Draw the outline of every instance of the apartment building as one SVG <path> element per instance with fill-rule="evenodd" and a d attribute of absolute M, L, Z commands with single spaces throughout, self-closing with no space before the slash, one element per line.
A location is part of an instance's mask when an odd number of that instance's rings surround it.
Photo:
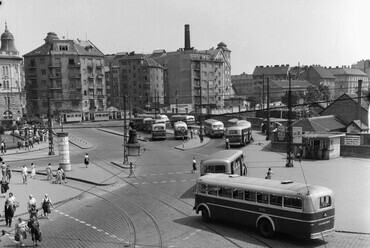
<path fill-rule="evenodd" d="M 5 30 L 1 37 L 0 60 L 0 117 L 1 125 L 6 125 L 11 126 L 13 122 L 20 119 L 26 112 L 26 103 L 24 87 L 23 61 L 19 54 L 19 53 L 15 46 L 14 36 L 10 33 L 6 23 L 5 25 Z"/>
<path fill-rule="evenodd" d="M 89 120 L 91 115 L 95 112 L 100 111 L 106 111 L 107 107 L 106 98 L 106 86 L 104 72 L 104 55 L 91 41 L 60 39 L 54 32 L 49 32 L 44 40 L 44 44 L 32 51 L 24 55 L 24 61 L 27 97 L 27 112 L 36 115 L 43 115 L 47 114 L 49 103 L 53 115 L 59 115 L 65 112 L 83 112 L 85 120 Z"/>

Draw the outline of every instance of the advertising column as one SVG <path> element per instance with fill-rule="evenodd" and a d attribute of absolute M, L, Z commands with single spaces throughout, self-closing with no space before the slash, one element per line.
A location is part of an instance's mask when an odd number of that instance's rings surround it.
<path fill-rule="evenodd" d="M 70 171 L 71 169 L 70 159 L 69 146 L 68 133 L 66 132 L 60 132 L 62 133 L 57 133 L 58 138 L 59 154 L 59 166 L 65 171 Z"/>

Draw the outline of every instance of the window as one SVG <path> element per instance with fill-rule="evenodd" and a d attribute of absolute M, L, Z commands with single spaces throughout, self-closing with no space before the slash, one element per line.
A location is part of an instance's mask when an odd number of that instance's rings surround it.
<path fill-rule="evenodd" d="M 221 165 L 209 165 L 204 167 L 204 172 L 207 173 L 225 173 L 226 169 L 225 171 L 225 166 Z"/>
<path fill-rule="evenodd" d="M 325 197 L 320 197 L 320 208 L 323 208 L 331 206 L 331 197 L 329 196 L 323 196 Z"/>
<path fill-rule="evenodd" d="M 290 197 L 284 197 L 284 207 L 296 208 L 297 209 L 302 209 L 302 200 L 300 198 Z"/>
<path fill-rule="evenodd" d="M 62 106 L 62 102 L 55 102 L 54 106 L 55 104 L 55 108 L 61 108 Z"/>
<path fill-rule="evenodd" d="M 44 69 L 42 69 L 41 72 L 42 75 L 46 75 L 46 70 Z"/>
<path fill-rule="evenodd" d="M 233 192 L 233 197 L 234 199 L 238 199 L 243 200 L 244 198 L 244 191 L 239 189 L 234 189 Z"/>
<path fill-rule="evenodd" d="M 261 193 L 257 193 L 257 202 L 261 203 L 268 204 L 268 200 L 269 196 L 268 194 Z"/>
<path fill-rule="evenodd" d="M 219 196 L 224 197 L 232 198 L 231 197 L 232 193 L 232 189 L 228 187 L 220 187 L 219 190 Z"/>
<path fill-rule="evenodd" d="M 208 185 L 207 192 L 209 195 L 217 195 L 218 191 L 218 187 L 216 186 Z"/>
<path fill-rule="evenodd" d="M 59 50 L 62 51 L 68 51 L 68 45 L 59 45 Z"/>
<path fill-rule="evenodd" d="M 69 60 L 68 64 L 71 65 L 75 65 L 74 59 L 69 59 Z"/>
<path fill-rule="evenodd" d="M 36 63 L 35 59 L 31 59 L 30 62 L 30 67 L 36 67 Z"/>
<path fill-rule="evenodd" d="M 251 191 L 247 191 L 247 190 L 243 193 L 245 193 L 245 199 L 246 201 L 250 201 L 255 202 L 256 200 L 256 192 Z"/>
<path fill-rule="evenodd" d="M 282 206 L 282 196 L 278 196 L 278 195 L 271 194 L 270 197 L 270 203 L 271 205 Z"/>
<path fill-rule="evenodd" d="M 45 64 L 45 58 L 40 58 L 40 64 Z"/>

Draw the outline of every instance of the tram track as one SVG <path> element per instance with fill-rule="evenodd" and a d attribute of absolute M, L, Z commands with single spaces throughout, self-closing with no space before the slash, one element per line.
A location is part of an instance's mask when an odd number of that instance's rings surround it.
<path fill-rule="evenodd" d="M 103 169 L 112 175 L 112 177 L 115 177 L 123 181 L 132 187 L 149 197 L 157 201 L 174 210 L 182 215 L 186 217 L 190 217 L 193 216 L 180 209 L 175 207 L 172 205 L 156 197 L 153 197 L 153 194 L 150 194 L 143 190 L 137 185 L 132 184 L 126 177 L 122 177 L 112 172 L 100 164 L 107 164 L 112 165 L 111 162 L 101 158 L 102 157 L 96 158 L 94 156 L 93 160 L 95 165 Z M 210 225 L 205 223 L 197 218 L 197 223 L 205 227 L 212 232 L 216 234 L 224 239 L 235 247 L 242 248 L 246 246 L 241 245 L 234 241 L 230 238 L 225 235 L 220 231 Z M 156 185 L 150 183 L 140 178 L 135 178 L 142 182 L 147 182 L 145 183 L 150 184 L 152 189 L 155 189 L 178 201 L 179 201 L 192 209 L 193 207 L 192 205 L 178 197 L 177 197 L 170 193 L 162 189 Z M 250 238 L 257 242 L 266 247 L 273 247 L 264 241 L 256 235 L 247 234 Z M 118 197 L 122 197 L 123 196 L 107 191 L 106 192 L 114 195 Z M 128 169 L 121 166 L 117 166 L 123 169 Z M 135 203 L 137 205 L 142 209 L 142 208 L 139 204 Z M 133 201 L 125 197 L 126 200 Z M 100 189 L 104 191 L 106 190 Z"/>

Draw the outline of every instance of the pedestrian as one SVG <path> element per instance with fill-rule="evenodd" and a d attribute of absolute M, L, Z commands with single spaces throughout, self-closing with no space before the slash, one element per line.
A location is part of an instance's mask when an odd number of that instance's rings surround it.
<path fill-rule="evenodd" d="M 14 209 L 12 205 L 10 204 L 9 200 L 6 200 L 4 206 L 4 210 L 6 226 L 7 226 L 11 227 L 13 216 L 14 218 Z"/>
<path fill-rule="evenodd" d="M 36 179 L 36 168 L 34 164 L 35 163 L 31 163 L 31 174 L 30 178 L 35 179 Z"/>
<path fill-rule="evenodd" d="M 272 168 L 269 168 L 266 174 L 265 180 L 266 179 L 271 179 L 271 175 L 273 175 L 274 174 L 271 169 Z"/>
<path fill-rule="evenodd" d="M 226 149 L 230 149 L 229 140 L 227 137 L 225 140 L 225 143 Z"/>
<path fill-rule="evenodd" d="M 2 176 L 3 178 L 6 174 L 6 166 L 5 162 L 2 162 L 1 167 Z"/>
<path fill-rule="evenodd" d="M 41 202 L 44 217 L 47 219 L 49 218 L 49 214 L 51 213 L 51 209 L 53 206 L 53 205 L 49 197 L 48 198 L 48 194 L 45 194 L 45 195 Z"/>
<path fill-rule="evenodd" d="M 10 165 L 8 164 L 6 168 L 6 178 L 8 182 L 9 184 L 12 176 L 12 171 Z"/>
<path fill-rule="evenodd" d="M 325 159 L 325 155 L 327 150 L 327 147 L 325 146 L 323 146 L 322 151 L 322 157 L 321 157 L 323 161 Z"/>
<path fill-rule="evenodd" d="M 19 203 L 16 200 L 15 195 L 14 197 L 13 193 L 9 192 L 9 196 L 7 200 L 13 209 L 13 213 L 14 212 L 17 210 L 15 209 L 19 207 Z"/>
<path fill-rule="evenodd" d="M 18 141 L 17 144 L 18 149 L 20 150 L 22 146 L 22 142 L 20 141 Z"/>
<path fill-rule="evenodd" d="M 298 148 L 297 155 L 295 156 L 297 156 L 300 163 L 301 163 L 301 157 L 302 159 L 303 151 L 302 146 L 299 146 Z"/>
<path fill-rule="evenodd" d="M 27 150 L 27 148 L 29 152 L 30 150 L 30 148 L 28 139 L 25 139 L 24 143 L 25 141 L 25 150 Z"/>
<path fill-rule="evenodd" d="M 203 143 L 203 135 L 202 131 L 199 135 L 200 141 L 200 143 Z"/>
<path fill-rule="evenodd" d="M 130 172 L 128 177 L 131 177 L 132 176 L 136 178 L 135 171 L 135 167 L 133 163 L 131 161 L 129 165 Z"/>
<path fill-rule="evenodd" d="M 33 212 L 35 208 L 36 210 L 36 199 L 32 196 L 34 195 L 29 195 L 29 198 L 27 208 L 30 215 L 30 219 L 31 217 L 32 210 Z"/>
<path fill-rule="evenodd" d="M 193 139 L 194 134 L 194 130 L 192 129 L 190 129 L 191 139 Z"/>
<path fill-rule="evenodd" d="M 84 163 L 86 167 L 87 168 L 89 164 L 89 158 L 88 153 L 86 153 L 84 159 Z"/>
<path fill-rule="evenodd" d="M 0 181 L 1 187 L 1 193 L 5 199 L 6 196 L 5 195 L 6 193 L 9 188 L 9 184 L 7 180 L 6 181 L 6 176 L 3 176 L 1 182 Z"/>
<path fill-rule="evenodd" d="M 51 164 L 50 162 L 46 168 L 47 180 L 52 180 L 53 179 L 53 175 L 51 165 Z"/>
<path fill-rule="evenodd" d="M 191 173 L 196 173 L 197 169 L 196 161 L 195 157 L 193 157 L 192 164 L 192 169 Z"/>
<path fill-rule="evenodd" d="M 37 243 L 38 241 L 41 242 L 41 234 L 39 220 L 38 222 L 37 216 L 34 216 L 29 220 L 27 225 L 30 231 L 30 232 L 32 239 L 34 248 L 36 246 L 37 248 L 38 244 Z"/>
<path fill-rule="evenodd" d="M 20 217 L 19 216 L 18 221 L 15 226 L 15 238 L 14 236 L 15 241 L 19 241 L 20 242 L 20 246 L 25 246 L 25 244 L 23 242 L 24 239 L 27 239 L 27 234 L 28 228 L 27 223 L 23 221 L 24 220 Z"/>
<path fill-rule="evenodd" d="M 66 173 L 62 168 L 60 165 L 59 169 L 60 167 L 61 175 L 61 179 L 65 185 L 66 183 Z"/>
<path fill-rule="evenodd" d="M 0 144 L 1 147 L 0 149 L 2 154 L 3 156 L 5 152 L 6 154 L 6 145 L 4 140 L 2 140 L 1 145 Z"/>
<path fill-rule="evenodd" d="M 56 173 L 56 178 L 55 183 L 57 184 L 61 184 L 62 182 L 62 176 L 63 172 L 61 171 L 61 167 L 59 167 Z"/>
<path fill-rule="evenodd" d="M 29 145 L 31 148 L 35 148 L 33 146 L 33 139 L 31 138 L 29 138 Z"/>
<path fill-rule="evenodd" d="M 23 184 L 27 184 L 28 169 L 27 168 L 24 164 L 21 170 L 21 174 L 23 182 Z"/>

